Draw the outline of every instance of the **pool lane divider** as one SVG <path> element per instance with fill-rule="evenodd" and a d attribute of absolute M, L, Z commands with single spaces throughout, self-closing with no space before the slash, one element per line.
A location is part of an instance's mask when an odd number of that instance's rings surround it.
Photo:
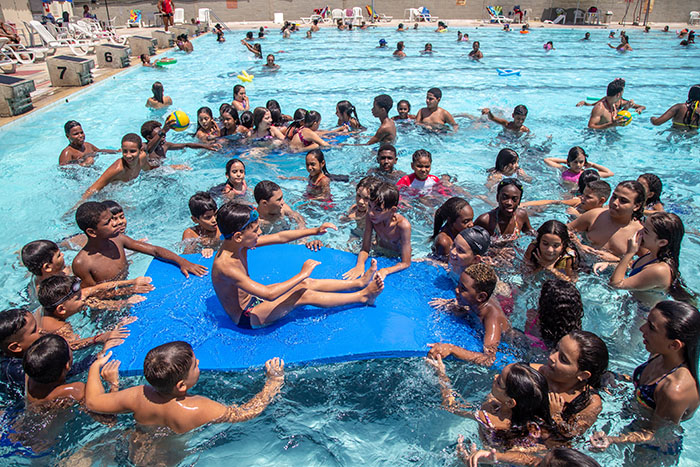
<path fill-rule="evenodd" d="M 373 306 L 356 305 L 329 309 L 310 307 L 297 308 L 280 321 L 262 329 L 250 330 L 239 329 L 231 320 L 221 306 L 213 290 L 210 276 L 185 278 L 176 266 L 153 259 L 146 273 L 152 279 L 155 290 L 146 295 L 146 300 L 133 306 L 131 313 L 139 319 L 129 326 L 131 333 L 122 345 L 114 348 L 114 358 L 121 360 L 121 372 L 125 375 L 142 374 L 144 357 L 151 348 L 170 341 L 183 340 L 192 344 L 202 370 L 230 371 L 262 366 L 267 359 L 282 357 L 286 364 L 327 363 L 370 359 L 425 356 L 428 350 L 427 343 L 448 342 L 476 351 L 482 350 L 483 329 L 477 319 L 467 321 L 434 309 L 427 303 L 434 298 L 454 298 L 454 285 L 442 268 L 427 262 L 413 263 L 409 269 L 387 276 L 384 289 Z M 355 265 L 356 255 L 329 248 L 314 253 L 302 245 L 271 245 L 249 251 L 249 273 L 254 280 L 264 284 L 281 282 L 297 274 L 306 259 L 315 259 L 322 263 L 313 270 L 312 278 L 341 278 L 342 274 Z M 200 255 L 184 255 L 189 260 L 212 268 L 213 258 L 205 259 Z M 499 352 L 495 366 L 500 367 L 514 360 L 512 356 Z M 394 265 L 396 260 L 378 258 L 378 268 Z M 501 350 L 508 350 L 502 343 Z"/>

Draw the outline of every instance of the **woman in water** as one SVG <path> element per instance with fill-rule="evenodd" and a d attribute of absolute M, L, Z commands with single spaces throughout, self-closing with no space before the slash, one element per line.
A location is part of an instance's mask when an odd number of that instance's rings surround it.
<path fill-rule="evenodd" d="M 290 149 L 294 151 L 310 150 L 329 146 L 329 144 L 320 137 L 316 132 L 319 128 L 321 120 L 321 115 L 315 111 L 311 110 L 306 112 L 302 120 L 296 120 L 286 129 L 285 137 L 289 142 Z"/>
<path fill-rule="evenodd" d="M 588 168 L 592 168 L 597 170 L 600 178 L 606 178 L 611 177 L 615 174 L 606 167 L 588 161 L 587 155 L 582 147 L 574 146 L 569 151 L 566 159 L 556 158 L 545 158 L 544 163 L 551 167 L 553 167 L 562 171 L 561 177 L 564 182 L 573 184 L 577 184 L 580 176 L 583 171 Z"/>
<path fill-rule="evenodd" d="M 478 217 L 474 224 L 485 228 L 492 237 L 504 237 L 503 240 L 511 240 L 517 237 L 521 233 L 527 233 L 533 231 L 527 212 L 523 209 L 519 208 L 523 192 L 522 184 L 517 180 L 513 178 L 504 178 L 497 184 L 497 197 L 498 207 Z"/>
<path fill-rule="evenodd" d="M 636 181 L 628 180 L 620 183 L 613 192 L 607 207 L 596 208 L 586 212 L 568 224 L 569 230 L 573 232 L 584 232 L 591 246 L 578 245 L 584 252 L 596 255 L 606 261 L 617 261 L 627 250 L 628 240 L 635 236 L 642 227 L 640 220 L 643 216 L 644 204 L 646 193 L 643 186 Z"/>
<path fill-rule="evenodd" d="M 146 103 L 146 107 L 155 109 L 159 109 L 167 107 L 172 105 L 172 100 L 170 96 L 164 96 L 164 89 L 162 83 L 156 82 L 152 85 L 152 89 L 153 97 L 148 98 Z"/>
<path fill-rule="evenodd" d="M 272 117 L 270 112 L 267 108 L 261 107 L 256 107 L 253 113 L 253 132 L 250 137 L 259 141 L 273 141 L 277 140 L 282 141 L 285 139 L 284 134 L 277 128 L 272 125 Z"/>
<path fill-rule="evenodd" d="M 525 261 L 533 267 L 534 271 L 548 270 L 561 279 L 570 280 L 575 279 L 580 261 L 579 254 L 576 247 L 570 239 L 569 232 L 567 226 L 558 220 L 548 220 L 537 231 L 537 239 L 529 245 L 524 256 Z"/>
<path fill-rule="evenodd" d="M 443 203 L 436 211 L 434 217 L 434 226 L 432 238 L 433 242 L 433 253 L 439 257 L 446 257 L 450 251 L 452 247 L 454 239 L 465 229 L 473 227 L 474 212 L 471 206 L 465 199 L 457 197 L 452 197 Z"/>
<path fill-rule="evenodd" d="M 635 398 L 650 416 L 641 427 L 637 426 L 636 430 L 615 436 L 609 436 L 604 432 L 597 432 L 590 439 L 592 446 L 598 449 L 604 449 L 615 443 L 643 443 L 657 451 L 664 450 L 670 453 L 678 453 L 681 448 L 679 439 L 669 445 L 658 446 L 659 440 L 652 444 L 657 433 L 663 425 L 677 425 L 691 418 L 700 404 L 698 376 L 698 365 L 700 333 L 700 314 L 696 308 L 686 303 L 674 301 L 663 301 L 656 304 L 641 327 L 645 347 L 652 357 L 634 370 L 633 377 Z"/>
<path fill-rule="evenodd" d="M 505 148 L 500 150 L 497 156 L 494 167 L 488 170 L 489 174 L 486 185 L 490 189 L 505 177 L 518 177 L 526 182 L 533 181 L 531 177 L 527 175 L 523 169 L 519 167 L 519 156 L 513 149 Z"/>
<path fill-rule="evenodd" d="M 679 262 L 681 245 L 685 230 L 683 223 L 677 215 L 670 213 L 663 212 L 652 214 L 646 218 L 643 229 L 629 239 L 627 245 L 627 250 L 618 263 L 610 279 L 610 285 L 615 288 L 649 293 L 639 295 L 650 305 L 664 298 L 669 293 L 679 300 L 688 299 L 689 295 L 685 290 L 680 279 Z M 597 263 L 593 269 L 598 273 L 611 263 Z M 645 252 L 633 264 L 631 259 L 641 251 Z"/>
<path fill-rule="evenodd" d="M 644 210 L 645 216 L 656 212 L 664 212 L 664 205 L 661 201 L 660 198 L 663 188 L 663 184 L 659 177 L 651 173 L 646 173 L 639 176 L 637 180 L 645 189 L 646 193 L 645 207 Z"/>
<path fill-rule="evenodd" d="M 673 127 L 677 128 L 681 128 L 689 130 L 697 130 L 700 125 L 700 84 L 691 87 L 688 93 L 688 98 L 686 102 L 675 104 L 659 117 L 651 117 L 651 123 L 656 126 L 660 125 L 672 119 Z"/>
<path fill-rule="evenodd" d="M 234 98 L 232 105 L 238 112 L 249 110 L 250 108 L 249 100 L 246 94 L 246 88 L 242 85 L 239 84 L 234 86 L 233 90 Z"/>
<path fill-rule="evenodd" d="M 208 107 L 202 107 L 197 112 L 197 118 L 198 124 L 195 136 L 202 142 L 210 142 L 220 137 L 220 130 L 213 117 L 212 110 Z"/>

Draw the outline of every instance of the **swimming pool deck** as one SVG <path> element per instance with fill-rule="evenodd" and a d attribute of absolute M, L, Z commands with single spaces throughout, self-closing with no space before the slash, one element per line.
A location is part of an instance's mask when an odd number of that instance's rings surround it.
<path fill-rule="evenodd" d="M 5 74 L 10 76 L 34 80 L 36 91 L 31 94 L 34 109 L 23 114 L 11 117 L 0 117 L 0 127 L 19 119 L 63 99 L 67 99 L 73 94 L 111 77 L 134 66 L 140 66 L 140 59 L 132 56 L 130 67 L 120 69 L 100 68 L 96 66 L 93 70 L 93 84 L 81 87 L 52 87 L 46 64 L 44 60 L 25 65 L 18 65 L 15 73 Z M 530 28 L 575 29 L 610 29 L 643 30 L 643 26 L 611 24 L 590 25 L 586 24 L 577 26 L 569 25 L 547 24 L 537 21 L 529 21 Z M 461 27 L 469 27 L 502 28 L 502 24 L 485 23 L 481 20 L 454 19 L 450 20 L 444 20 L 452 29 L 451 34 L 455 34 L 457 29 Z M 226 23 L 231 30 L 256 30 L 261 27 L 265 27 L 270 31 L 279 31 L 280 25 L 270 21 L 263 22 L 248 22 Z M 118 35 L 144 35 L 151 36 L 153 32 L 163 28 L 120 28 L 116 30 Z M 411 31 L 414 23 L 404 20 L 399 19 L 388 22 L 377 23 L 369 26 L 394 29 L 402 22 Z M 684 23 L 669 23 L 670 34 L 674 34 L 675 30 L 689 27 Z M 420 22 L 419 29 L 431 29 L 436 27 L 436 23 Z M 56 55 L 65 54 L 72 55 L 68 47 L 57 49 Z M 174 48 L 156 49 L 158 55 Z M 322 28 L 336 28 L 331 24 L 318 24 Z M 651 25 L 653 30 L 659 30 L 664 26 L 660 25 Z M 94 58 L 96 63 L 95 54 L 90 53 L 85 58 Z M 521 25 L 517 23 L 513 23 L 511 28 L 516 29 Z M 300 28 L 304 29 L 310 25 L 300 23 Z M 207 36 L 210 32 L 199 36 Z"/>

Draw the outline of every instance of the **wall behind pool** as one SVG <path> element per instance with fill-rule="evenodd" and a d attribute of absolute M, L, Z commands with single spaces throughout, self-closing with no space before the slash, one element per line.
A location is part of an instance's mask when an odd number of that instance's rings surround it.
<path fill-rule="evenodd" d="M 509 0 L 502 2 L 495 0 L 466 0 L 465 5 L 457 5 L 458 0 L 375 0 L 375 11 L 392 17 L 396 20 L 404 19 L 404 9 L 425 6 L 436 16 L 442 19 L 484 19 L 488 17 L 485 7 L 489 5 L 501 5 L 505 13 L 512 9 L 513 5 L 529 10 L 530 19 L 551 19 L 551 9 L 561 8 L 569 10 L 567 18 L 569 24 L 573 19 L 573 12 L 578 2 L 580 10 L 587 11 L 590 6 L 596 6 L 600 12 L 602 22 L 606 11 L 612 11 L 611 27 L 617 27 L 617 23 L 623 18 L 628 4 L 625 0 L 520 0 Z M 186 21 L 197 17 L 198 8 L 211 8 L 223 22 L 244 21 L 272 21 L 275 12 L 283 12 L 285 20 L 298 21 L 302 17 L 309 17 L 315 9 L 327 4 L 330 8 L 351 9 L 356 6 L 363 8 L 363 16 L 368 17 L 364 5 L 371 4 L 371 0 L 210 0 L 203 1 L 191 0 L 174 0 L 176 8 L 184 8 Z M 655 0 L 651 0 L 653 6 L 648 21 L 658 26 L 663 23 L 687 23 L 690 11 L 699 9 L 698 0 L 659 0 L 659 5 L 653 5 Z M 124 25 L 131 9 L 141 9 L 146 19 L 150 20 L 152 13 L 157 11 L 157 1 L 129 0 L 111 1 L 109 8 L 111 17 L 117 16 L 116 24 Z M 107 18 L 103 1 L 99 6 L 88 2 L 92 12 L 96 12 L 100 19 Z M 627 24 L 632 23 L 634 8 L 638 0 L 632 0 L 626 19 Z M 84 2 L 75 1 L 73 10 L 81 13 Z M 645 6 L 647 0 L 640 0 Z M 642 13 L 641 21 L 645 20 Z"/>

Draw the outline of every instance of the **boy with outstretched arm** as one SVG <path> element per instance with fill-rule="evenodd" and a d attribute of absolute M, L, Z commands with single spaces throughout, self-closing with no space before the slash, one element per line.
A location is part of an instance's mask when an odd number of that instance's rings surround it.
<path fill-rule="evenodd" d="M 270 235 L 260 235 L 258 212 L 250 206 L 229 202 L 221 207 L 217 214 L 217 222 L 224 239 L 222 247 L 216 254 L 212 269 L 212 282 L 216 295 L 226 312 L 237 326 L 244 329 L 252 329 L 268 325 L 280 319 L 299 306 L 335 307 L 352 304 L 372 304 L 383 288 L 382 278 L 376 273 L 376 260 L 369 270 L 358 279 L 350 280 L 310 279 L 311 272 L 320 263 L 310 259 L 305 262 L 300 272 L 284 282 L 268 285 L 263 285 L 252 280 L 248 273 L 248 250 L 266 245 L 286 243 L 308 236 L 325 234 L 328 229 L 338 230 L 333 224 L 324 223 L 319 228 L 283 231 Z M 362 289 L 356 292 L 342 293 L 352 289 Z"/>
<path fill-rule="evenodd" d="M 515 132 L 529 132 L 530 130 L 523 125 L 528 113 L 528 108 L 524 105 L 517 105 L 514 109 L 512 115 L 513 121 L 511 122 L 505 119 L 493 115 L 489 108 L 482 108 L 482 114 L 487 116 L 488 119 L 502 126 L 506 129 Z"/>
<path fill-rule="evenodd" d="M 188 204 L 194 226 L 186 229 L 183 233 L 182 240 L 186 242 L 184 253 L 189 254 L 194 253 L 200 250 L 203 257 L 208 258 L 212 257 L 215 248 L 218 248 L 220 240 L 220 233 L 217 226 L 216 217 L 217 206 L 215 201 L 209 193 L 205 192 L 198 192 L 191 197 Z"/>
<path fill-rule="evenodd" d="M 141 136 L 147 141 L 146 148 L 148 155 L 149 163 L 154 168 L 160 166 L 163 162 L 166 156 L 168 150 L 181 150 L 186 148 L 214 150 L 220 149 L 221 145 L 217 143 L 174 143 L 166 141 L 166 133 L 172 128 L 175 123 L 175 119 L 168 119 L 163 126 L 160 122 L 151 120 L 144 123 L 141 128 Z M 173 168 L 178 169 L 190 169 L 185 165 L 174 165 Z"/>
<path fill-rule="evenodd" d="M 83 284 L 91 286 L 102 282 L 124 278 L 128 273 L 125 249 L 131 250 L 150 255 L 154 257 L 177 265 L 186 277 L 191 273 L 201 277 L 207 273 L 207 267 L 192 263 L 169 250 L 143 242 L 134 240 L 120 232 L 115 220 L 107 206 L 102 203 L 94 202 L 86 202 L 79 207 L 76 212 L 76 221 L 80 229 L 86 233 L 88 239 L 86 245 L 76 256 L 72 264 L 72 268 L 75 275 L 81 278 Z"/>
<path fill-rule="evenodd" d="M 458 126 L 453 117 L 448 111 L 439 107 L 439 103 L 443 94 L 439 88 L 432 88 L 427 91 L 426 100 L 426 107 L 421 109 L 416 116 L 416 123 L 426 126 L 435 127 L 443 127 L 446 125 L 450 125 L 453 129 L 453 131 L 457 131 Z"/>
<path fill-rule="evenodd" d="M 377 271 L 377 275 L 384 279 L 387 275 L 409 268 L 411 261 L 411 226 L 408 220 L 397 212 L 399 200 L 399 192 L 395 186 L 386 182 L 382 182 L 370 188 L 369 212 L 366 216 L 364 233 L 361 250 L 358 255 L 356 266 L 343 275 L 344 279 L 354 279 L 361 276 L 365 271 L 365 264 L 372 246 L 372 233 L 376 232 L 378 246 L 395 254 L 400 254 L 401 261 L 395 265 Z"/>
<path fill-rule="evenodd" d="M 191 346 L 187 342 L 176 341 L 161 345 L 150 350 L 144 359 L 144 375 L 148 384 L 105 393 L 100 374 L 113 390 L 119 386 L 118 371 L 120 362 L 116 360 L 110 361 L 111 352 L 96 360 L 90 368 L 85 389 L 85 403 L 87 408 L 94 412 L 106 414 L 133 413 L 135 421 L 141 425 L 167 427 L 180 435 L 208 423 L 235 423 L 249 420 L 258 416 L 279 392 L 284 382 L 284 362 L 277 358 L 265 362 L 266 380 L 263 389 L 245 404 L 227 406 L 202 396 L 188 394 L 189 390 L 197 383 L 200 373 L 198 361 Z"/>
<path fill-rule="evenodd" d="M 584 213 L 594 209 L 603 207 L 609 198 L 612 190 L 608 182 L 601 180 L 595 180 L 588 183 L 585 187 L 582 194 L 569 199 L 559 200 L 538 200 L 521 203 L 521 207 L 530 207 L 552 205 L 550 204 L 570 206 L 567 209 L 567 214 L 577 217 Z"/>
<path fill-rule="evenodd" d="M 380 123 L 380 126 L 375 134 L 366 144 L 371 145 L 376 143 L 389 144 L 393 143 L 396 138 L 396 127 L 394 121 L 388 116 L 389 112 L 393 106 L 393 99 L 388 95 L 385 94 L 375 97 L 372 109 L 372 115 L 379 119 Z"/>
<path fill-rule="evenodd" d="M 75 276 L 57 275 L 47 279 L 40 284 L 38 292 L 38 297 L 44 312 L 40 326 L 43 332 L 59 335 L 67 340 L 72 351 L 100 343 L 103 344 L 112 339 L 125 339 L 130 333 L 124 326 L 134 321 L 136 318 L 128 318 L 111 331 L 103 332 L 88 338 L 82 338 L 74 333 L 72 326 L 66 321 L 70 317 L 86 309 L 86 303 L 80 287 L 81 280 Z M 132 303 L 141 300 L 133 300 Z"/>
<path fill-rule="evenodd" d="M 460 276 L 459 284 L 455 291 L 456 300 L 435 299 L 430 304 L 435 307 L 451 311 L 458 316 L 470 313 L 475 313 L 484 326 L 483 352 L 470 351 L 452 344 L 441 343 L 429 344 L 431 348 L 428 355 L 431 358 L 452 356 L 480 365 L 489 367 L 495 362 L 496 350 L 500 342 L 502 334 L 511 330 L 511 325 L 497 301 L 492 296 L 498 279 L 492 267 L 484 263 L 476 263 L 467 267 Z"/>

